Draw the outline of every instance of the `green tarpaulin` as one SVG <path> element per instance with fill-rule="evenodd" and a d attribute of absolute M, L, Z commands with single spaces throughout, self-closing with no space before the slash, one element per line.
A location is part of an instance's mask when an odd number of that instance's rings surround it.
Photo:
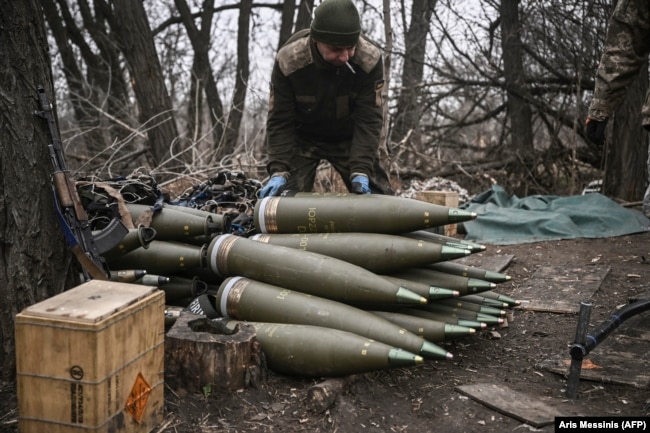
<path fill-rule="evenodd" d="M 537 242 L 551 240 L 577 238 L 599 238 L 619 236 L 643 232 L 650 229 L 650 221 L 640 211 L 623 207 L 614 201 L 597 192 L 574 196 L 548 196 L 536 195 L 520 198 L 514 195 L 508 195 L 502 187 L 495 185 L 491 189 L 476 196 L 459 207 L 477 213 L 478 219 L 464 223 L 466 234 L 465 239 L 487 244 L 505 245 Z"/>

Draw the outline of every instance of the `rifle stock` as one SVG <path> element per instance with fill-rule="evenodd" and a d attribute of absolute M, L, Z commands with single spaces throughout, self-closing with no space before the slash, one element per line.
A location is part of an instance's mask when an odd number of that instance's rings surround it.
<path fill-rule="evenodd" d="M 38 91 L 39 110 L 34 113 L 47 121 L 51 142 L 47 145 L 53 167 L 52 182 L 56 210 L 68 245 L 81 265 L 85 279 L 100 279 L 105 280 L 109 278 L 110 273 L 105 261 L 101 256 L 93 236 L 88 216 L 82 204 L 74 182 L 66 166 L 59 133 L 50 103 L 43 87 L 39 86 Z M 108 245 L 113 246 L 119 242 L 129 230 L 117 219 L 98 235 L 103 239 L 104 248 Z"/>

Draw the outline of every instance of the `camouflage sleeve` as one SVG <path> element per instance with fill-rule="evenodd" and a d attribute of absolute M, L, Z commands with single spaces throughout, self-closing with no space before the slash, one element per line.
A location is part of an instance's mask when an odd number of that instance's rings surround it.
<path fill-rule="evenodd" d="M 366 77 L 361 91 L 356 100 L 353 114 L 354 122 L 353 143 L 350 152 L 350 172 L 372 175 L 374 162 L 378 155 L 378 149 L 381 130 L 383 122 L 383 105 L 382 94 L 384 82 L 383 67 L 383 62 L 380 55 L 379 60 Z"/>
<path fill-rule="evenodd" d="M 621 103 L 625 96 L 627 88 L 632 81 L 636 78 L 650 51 L 650 0 L 619 0 L 610 20 L 605 43 L 605 48 L 596 74 L 594 95 L 589 110 L 588 116 L 601 121 L 610 116 Z"/>
<path fill-rule="evenodd" d="M 270 86 L 269 107 L 267 121 L 267 148 L 269 159 L 267 166 L 269 174 L 280 172 L 289 171 L 289 163 L 295 140 L 295 100 L 289 80 L 282 72 L 276 60 L 272 73 Z"/>

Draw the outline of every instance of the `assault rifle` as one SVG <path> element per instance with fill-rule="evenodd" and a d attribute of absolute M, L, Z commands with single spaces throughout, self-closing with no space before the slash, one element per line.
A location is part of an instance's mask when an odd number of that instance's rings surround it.
<path fill-rule="evenodd" d="M 48 145 L 48 150 L 53 168 L 52 183 L 56 212 L 63 231 L 66 242 L 81 265 L 85 280 L 93 278 L 106 280 L 110 275 L 108 268 L 100 254 L 112 248 L 124 238 L 128 230 L 118 218 L 114 218 L 105 228 L 94 235 L 86 212 L 83 207 L 74 181 L 71 177 L 66 165 L 56 122 L 51 105 L 43 87 L 38 86 L 38 96 L 39 110 L 34 111 L 36 115 L 46 120 L 48 125 L 51 141 Z"/>

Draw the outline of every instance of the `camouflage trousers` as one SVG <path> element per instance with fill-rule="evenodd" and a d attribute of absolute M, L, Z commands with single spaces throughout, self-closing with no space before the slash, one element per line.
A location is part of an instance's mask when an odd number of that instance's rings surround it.
<path fill-rule="evenodd" d="M 642 208 L 643 210 L 643 214 L 649 218 L 650 218 L 650 182 L 649 182 L 644 194 L 643 195 L 643 204 Z M 648 169 L 648 177 L 650 180 L 650 147 L 648 147 L 648 163 L 647 161 Z"/>
<path fill-rule="evenodd" d="M 298 138 L 290 163 L 289 179 L 285 189 L 302 192 L 308 192 L 313 190 L 317 168 L 322 160 L 328 161 L 340 175 L 349 191 L 351 190 L 349 154 L 352 141 L 334 142 L 324 142 L 308 140 L 303 138 Z M 369 155 L 368 157 L 373 159 L 373 173 L 369 174 L 370 186 L 372 193 L 393 195 L 394 193 L 385 170 L 381 167 L 378 155 Z"/>

